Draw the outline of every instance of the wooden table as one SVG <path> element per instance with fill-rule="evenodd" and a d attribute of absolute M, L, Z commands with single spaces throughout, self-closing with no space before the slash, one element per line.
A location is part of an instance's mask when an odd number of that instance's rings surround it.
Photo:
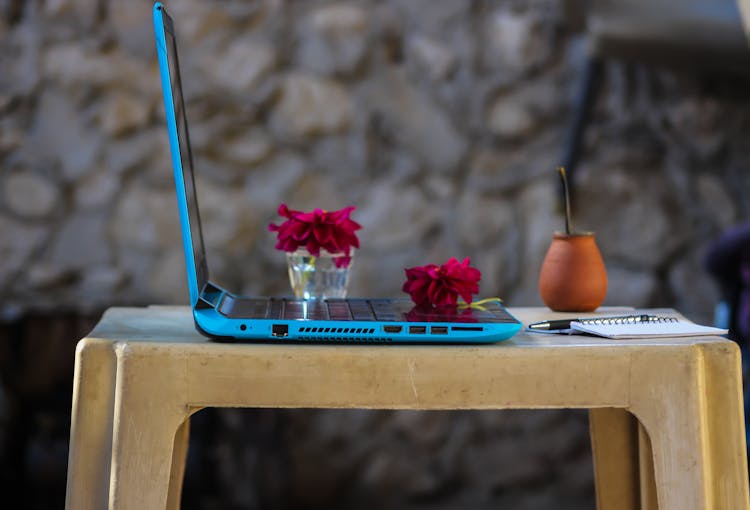
<path fill-rule="evenodd" d="M 719 337 L 614 341 L 588 337 L 520 333 L 504 343 L 479 346 L 256 345 L 211 343 L 195 332 L 189 309 L 181 307 L 111 308 L 87 338 L 82 339 L 77 347 L 66 507 L 71 510 L 108 508 L 139 509 L 178 508 L 188 439 L 189 415 L 204 407 L 445 409 L 589 408 L 598 506 L 602 509 L 656 508 L 672 510 L 707 509 L 750 509 L 742 400 L 740 356 L 736 344 Z M 538 308 L 517 308 L 510 310 L 525 323 L 561 315 Z"/>

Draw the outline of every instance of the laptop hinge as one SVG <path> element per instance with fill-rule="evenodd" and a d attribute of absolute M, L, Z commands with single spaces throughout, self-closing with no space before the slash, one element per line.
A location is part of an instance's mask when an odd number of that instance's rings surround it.
<path fill-rule="evenodd" d="M 196 309 L 217 308 L 226 292 L 226 291 L 208 281 L 201 292 L 195 307 Z"/>

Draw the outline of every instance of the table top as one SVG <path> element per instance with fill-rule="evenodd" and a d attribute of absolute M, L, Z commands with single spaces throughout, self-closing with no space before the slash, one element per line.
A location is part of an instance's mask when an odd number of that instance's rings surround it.
<path fill-rule="evenodd" d="M 190 408 L 213 407 L 291 407 L 421 409 L 482 409 L 564 407 L 631 407 L 642 391 L 656 392 L 682 384 L 695 385 L 706 359 L 722 359 L 710 366 L 719 366 L 722 373 L 740 363 L 738 345 L 722 337 L 646 338 L 634 340 L 615 340 L 575 335 L 553 335 L 521 331 L 511 339 L 494 344 L 355 344 L 215 343 L 196 333 L 190 308 L 157 306 L 144 308 L 110 308 L 95 329 L 78 345 L 77 360 L 81 363 L 123 378 L 130 389 L 143 383 L 142 392 L 153 393 L 155 387 L 170 388 L 184 396 L 182 403 Z M 525 324 L 552 318 L 570 317 L 575 314 L 556 314 L 544 308 L 510 308 L 510 312 Z M 625 308 L 603 308 L 598 313 L 606 315 L 641 312 Z M 648 312 L 678 314 L 672 310 L 659 309 Z"/>
<path fill-rule="evenodd" d="M 647 338 L 615 340 L 583 335 L 563 335 L 535 333 L 522 330 L 509 340 L 493 344 L 447 344 L 443 345 L 393 344 L 389 345 L 327 344 L 241 343 L 228 344 L 212 342 L 195 330 L 190 308 L 186 306 L 150 306 L 141 308 L 131 307 L 115 307 L 107 310 L 98 324 L 86 338 L 118 342 L 132 342 L 156 344 L 185 344 L 197 346 L 214 346 L 218 349 L 249 349 L 262 346 L 293 349 L 335 349 L 350 348 L 379 351 L 385 349 L 411 348 L 436 350 L 447 349 L 454 351 L 458 349 L 482 350 L 517 348 L 595 347 L 681 346 L 730 341 L 725 338 L 716 336 L 660 338 Z M 578 317 L 582 314 L 560 313 L 541 307 L 515 307 L 508 310 L 522 322 L 525 328 L 528 324 L 542 320 Z M 589 317 L 644 313 L 682 317 L 679 313 L 671 309 L 635 309 L 628 307 L 602 307 L 596 312 L 583 314 Z"/>

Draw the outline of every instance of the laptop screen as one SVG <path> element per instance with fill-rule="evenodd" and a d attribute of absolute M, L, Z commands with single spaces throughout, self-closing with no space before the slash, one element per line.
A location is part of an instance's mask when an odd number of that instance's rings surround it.
<path fill-rule="evenodd" d="M 179 147 L 190 228 L 193 255 L 195 263 L 198 291 L 201 292 L 208 280 L 207 267 L 194 177 L 192 155 L 189 140 L 188 129 L 180 76 L 176 42 L 174 35 L 169 26 L 165 22 L 165 31 L 167 47 L 167 58 L 169 65 L 169 70 Z"/>

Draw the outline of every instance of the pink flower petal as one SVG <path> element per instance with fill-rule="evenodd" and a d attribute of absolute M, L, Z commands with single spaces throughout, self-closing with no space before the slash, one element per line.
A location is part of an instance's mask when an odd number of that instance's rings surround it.
<path fill-rule="evenodd" d="M 460 262 L 456 258 L 452 258 L 440 267 L 432 264 L 405 269 L 407 280 L 401 289 L 410 295 L 414 303 L 420 306 L 455 306 L 459 296 L 467 303 L 471 303 L 473 299 L 472 294 L 476 294 L 480 291 L 478 283 L 481 278 L 481 272 L 475 268 L 470 267 L 470 259 L 466 258 Z"/>
<path fill-rule="evenodd" d="M 352 205 L 340 210 L 331 212 L 318 208 L 309 212 L 305 212 L 289 209 L 286 204 L 281 204 L 278 209 L 278 215 L 288 219 L 279 225 L 272 223 L 268 226 L 269 231 L 277 233 L 277 242 L 276 247 L 285 251 L 295 251 L 300 247 L 305 247 L 311 254 L 318 255 L 322 249 L 334 254 L 339 253 L 349 256 L 352 248 L 359 248 L 360 244 L 355 231 L 361 229 L 360 225 L 349 218 L 350 213 L 356 209 Z"/>

